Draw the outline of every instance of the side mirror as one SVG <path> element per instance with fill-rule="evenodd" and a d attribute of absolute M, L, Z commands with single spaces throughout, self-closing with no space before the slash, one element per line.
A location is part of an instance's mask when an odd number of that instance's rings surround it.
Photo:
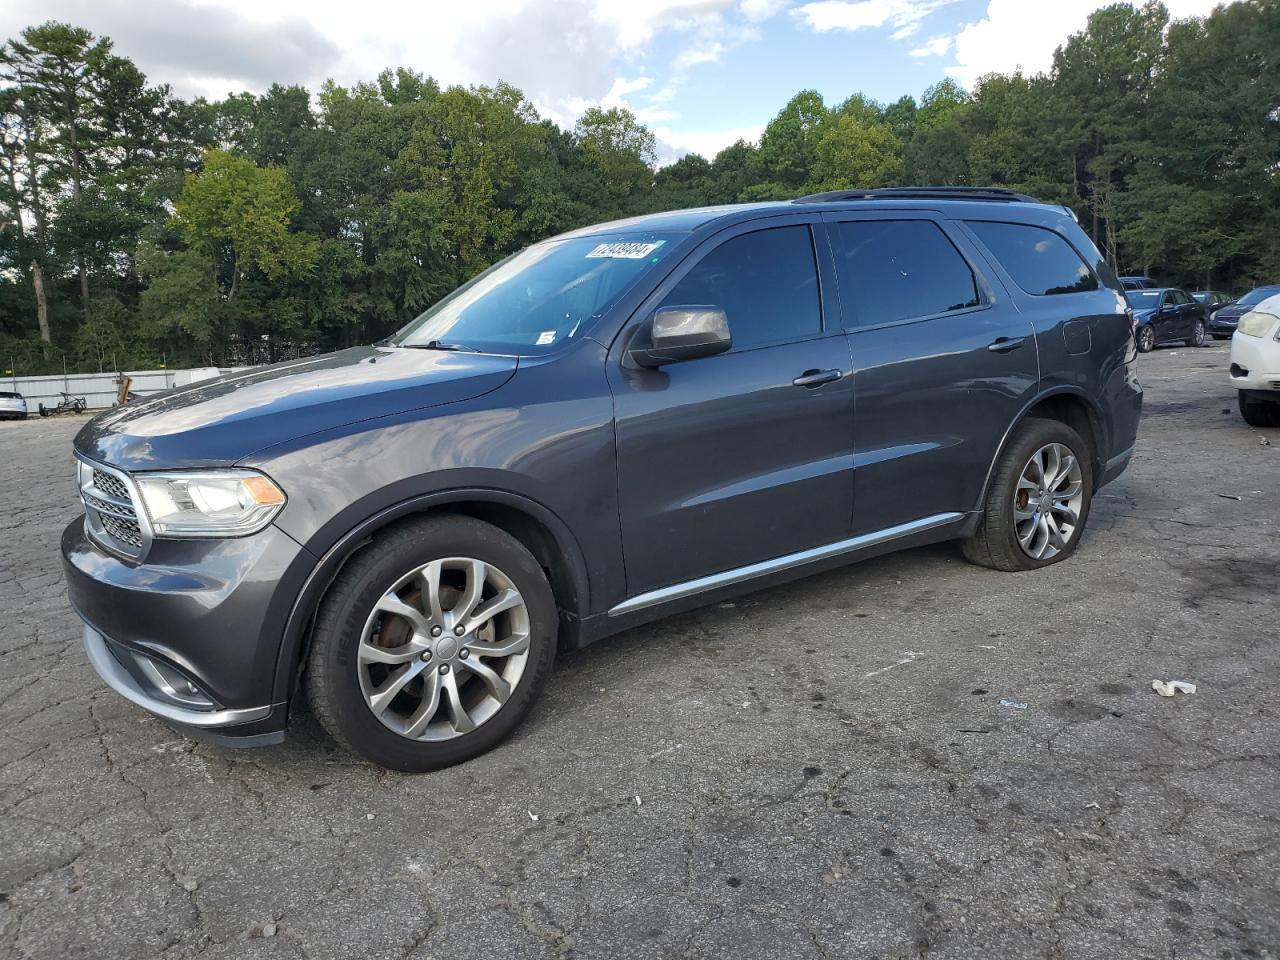
<path fill-rule="evenodd" d="M 655 314 L 649 330 L 649 344 L 632 347 L 628 354 L 632 361 L 642 367 L 654 368 L 667 364 L 715 355 L 729 350 L 733 343 L 725 310 L 715 306 L 678 306 L 661 308 Z"/>

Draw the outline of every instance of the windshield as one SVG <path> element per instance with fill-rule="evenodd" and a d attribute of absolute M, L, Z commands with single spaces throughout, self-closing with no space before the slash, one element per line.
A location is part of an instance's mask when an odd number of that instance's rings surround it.
<path fill-rule="evenodd" d="M 418 317 L 391 339 L 392 346 L 430 347 L 524 356 L 543 354 L 585 330 L 586 321 L 603 314 L 637 279 L 660 263 L 676 244 L 679 234 L 633 234 L 597 235 L 538 243 L 506 259 L 462 286 Z"/>
<path fill-rule="evenodd" d="M 1139 309 L 1153 308 L 1159 305 L 1162 290 L 1130 290 L 1125 292 L 1125 296 L 1130 306 Z"/>
<path fill-rule="evenodd" d="M 1255 288 L 1238 299 L 1234 304 L 1240 306 L 1251 306 L 1261 302 L 1271 296 L 1280 293 L 1280 287 L 1267 287 L 1263 288 Z"/>

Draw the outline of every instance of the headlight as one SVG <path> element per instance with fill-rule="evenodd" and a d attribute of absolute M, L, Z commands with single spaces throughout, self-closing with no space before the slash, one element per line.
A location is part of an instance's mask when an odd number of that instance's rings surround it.
<path fill-rule="evenodd" d="M 1237 326 L 1237 332 L 1254 337 L 1263 337 L 1277 321 L 1277 317 L 1270 314 L 1256 311 L 1250 311 L 1241 317 Z"/>
<path fill-rule="evenodd" d="M 172 538 L 207 538 L 243 536 L 259 531 L 271 521 L 285 503 L 285 494 L 266 476 L 251 470 L 199 470 L 195 471 L 135 474 L 133 479 L 141 495 L 154 536 Z"/>

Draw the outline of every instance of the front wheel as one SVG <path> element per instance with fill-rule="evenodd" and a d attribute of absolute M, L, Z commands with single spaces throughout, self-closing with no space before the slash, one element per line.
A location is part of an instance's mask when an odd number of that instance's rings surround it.
<path fill-rule="evenodd" d="M 1263 428 L 1280 426 L 1280 402 L 1254 399 L 1238 390 L 1238 403 L 1240 414 L 1248 425 Z"/>
<path fill-rule="evenodd" d="M 1152 351 L 1156 345 L 1156 338 L 1154 330 L 1150 325 L 1145 325 L 1139 329 L 1137 336 L 1137 348 L 1140 353 L 1148 353 Z"/>
<path fill-rule="evenodd" d="M 545 686 L 555 655 L 558 619 L 551 588 L 538 562 L 520 542 L 503 531 L 470 517 L 447 515 L 410 522 L 379 536 L 347 565 L 321 604 L 308 660 L 307 691 L 314 713 L 331 735 L 350 750 L 383 767 L 406 772 L 423 772 L 466 761 L 494 747 L 519 724 Z"/>
<path fill-rule="evenodd" d="M 975 533 L 963 542 L 964 555 L 975 564 L 1010 572 L 1036 569 L 1063 560 L 1075 551 L 1089 515 L 1093 483 L 1090 448 L 1078 433 L 1061 421 L 1030 418 L 1018 426 L 999 458 L 985 498 L 983 516 Z"/>

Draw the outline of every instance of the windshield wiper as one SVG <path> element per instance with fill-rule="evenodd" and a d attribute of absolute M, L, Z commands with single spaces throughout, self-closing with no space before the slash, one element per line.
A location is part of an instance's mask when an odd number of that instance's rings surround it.
<path fill-rule="evenodd" d="M 443 342 L 439 340 L 432 340 L 426 343 L 406 343 L 398 344 L 398 346 L 411 349 L 421 349 L 471 353 L 481 353 L 476 348 L 461 344 Z"/>

